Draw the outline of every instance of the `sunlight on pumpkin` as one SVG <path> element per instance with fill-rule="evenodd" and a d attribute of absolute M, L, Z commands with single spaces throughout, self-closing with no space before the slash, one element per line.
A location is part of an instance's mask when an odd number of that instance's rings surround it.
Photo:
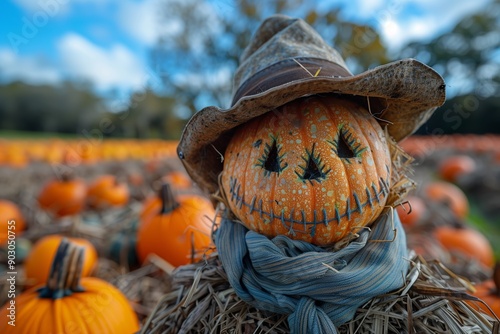
<path fill-rule="evenodd" d="M 148 255 L 153 253 L 159 256 L 174 266 L 179 266 L 200 260 L 205 252 L 211 244 L 211 236 L 212 224 L 211 219 L 215 218 L 215 211 L 210 201 L 204 197 L 197 195 L 184 195 L 174 196 L 169 184 L 164 184 L 162 189 L 164 193 L 160 207 L 157 206 L 158 201 L 152 200 L 151 206 L 147 207 L 147 213 L 143 213 L 137 236 L 137 249 L 140 260 L 144 263 L 147 259 Z"/>

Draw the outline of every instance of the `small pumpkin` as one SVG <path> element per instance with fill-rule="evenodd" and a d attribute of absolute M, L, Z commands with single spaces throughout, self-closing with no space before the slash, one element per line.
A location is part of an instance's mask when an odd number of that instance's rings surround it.
<path fill-rule="evenodd" d="M 464 218 L 468 215 L 469 209 L 469 203 L 467 197 L 463 191 L 457 186 L 451 183 L 444 181 L 435 181 L 426 185 L 424 189 L 424 194 L 429 200 L 442 203 L 450 208 L 453 213 L 459 218 Z"/>
<path fill-rule="evenodd" d="M 38 196 L 38 202 L 41 208 L 53 213 L 54 215 L 59 217 L 73 215 L 81 212 L 85 205 L 87 191 L 87 187 L 84 181 L 80 179 L 70 177 L 65 174 L 60 180 L 53 180 L 47 183 L 41 190 Z"/>
<path fill-rule="evenodd" d="M 482 303 L 478 302 L 474 302 L 468 301 L 469 305 L 473 306 L 476 309 L 481 310 L 487 314 L 491 314 L 492 310 L 496 316 L 500 318 L 500 262 L 497 262 L 494 267 L 493 272 L 492 278 L 483 282 L 482 282 L 475 286 L 476 290 L 474 296 L 482 300 L 486 305 Z"/>
<path fill-rule="evenodd" d="M 163 177 L 163 181 L 170 184 L 172 186 L 177 189 L 189 189 L 192 187 L 192 183 L 191 179 L 187 176 L 187 174 L 181 171 L 176 170 L 170 172 L 166 175 Z"/>
<path fill-rule="evenodd" d="M 467 257 L 476 260 L 484 265 L 484 266 L 489 267 L 493 266 L 494 262 L 494 252 L 487 238 L 480 232 L 465 226 L 452 227 L 454 226 L 443 225 L 436 228 L 433 232 L 434 238 L 446 249 L 451 252 L 458 252 Z"/>
<path fill-rule="evenodd" d="M 60 244 L 66 237 L 55 234 L 46 236 L 40 239 L 32 246 L 31 250 L 26 258 L 24 263 L 25 273 L 28 285 L 33 286 L 45 282 L 49 276 L 52 260 Z M 70 241 L 83 248 L 83 259 L 82 276 L 89 276 L 97 263 L 98 255 L 96 249 L 90 241 L 82 238 L 68 238 Z"/>
<path fill-rule="evenodd" d="M 97 209 L 103 209 L 111 207 L 122 207 L 128 203 L 130 196 L 128 185 L 125 183 L 119 182 L 114 175 L 106 175 L 108 174 L 100 176 L 89 185 L 87 193 L 87 201 L 90 207 Z"/>
<path fill-rule="evenodd" d="M 133 333 L 139 330 L 139 323 L 136 315 L 125 296 L 112 285 L 98 278 L 86 277 L 81 278 L 81 271 L 84 251 L 73 243 L 63 240 L 60 244 L 54 257 L 49 276 L 45 285 L 40 285 L 21 294 L 3 307 L 0 311 L 0 317 L 4 320 L 0 322 L 0 332 L 4 334 L 20 334 L 27 333 L 31 334 L 44 333 L 80 333 L 84 334 L 103 333 Z M 15 306 L 15 326 L 8 325 L 9 317 L 12 313 L 8 308 L 13 302 Z"/>
<path fill-rule="evenodd" d="M 438 172 L 441 178 L 447 181 L 452 182 L 457 182 L 458 178 L 464 175 L 469 174 L 475 171 L 477 167 L 476 162 L 470 156 L 466 155 L 456 155 L 445 158 L 439 163 Z"/>
<path fill-rule="evenodd" d="M 398 214 L 401 222 L 405 227 L 410 228 L 415 226 L 424 219 L 427 214 L 427 208 L 424 202 L 420 197 L 412 195 L 408 195 L 405 203 L 400 204 L 396 208 Z"/>
<path fill-rule="evenodd" d="M 137 251 L 142 264 L 146 261 L 148 255 L 153 253 L 159 256 L 174 266 L 178 266 L 199 260 L 211 243 L 211 232 L 212 224 L 210 220 L 215 217 L 215 212 L 210 201 L 204 197 L 190 194 L 174 196 L 171 186 L 165 182 L 161 189 L 162 199 L 161 208 L 153 215 L 146 216 L 140 223 L 137 236 Z"/>
<path fill-rule="evenodd" d="M 231 139 L 225 152 L 222 176 L 222 184 L 229 208 L 247 228 L 268 236 L 287 235 L 291 238 L 302 240 L 321 246 L 330 244 L 371 224 L 381 213 L 386 203 L 390 186 L 391 162 L 389 149 L 384 132 L 379 124 L 366 108 L 345 97 L 327 95 L 307 97 L 293 101 L 248 122 L 238 128 Z"/>
<path fill-rule="evenodd" d="M 26 225 L 24 217 L 19 207 L 14 202 L 7 200 L 0 200 L 0 246 L 9 240 L 9 234 L 10 236 L 10 240 L 14 240 L 26 229 Z"/>

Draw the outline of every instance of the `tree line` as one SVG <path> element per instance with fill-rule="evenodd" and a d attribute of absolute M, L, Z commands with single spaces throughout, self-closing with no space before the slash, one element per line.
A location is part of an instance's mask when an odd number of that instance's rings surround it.
<path fill-rule="evenodd" d="M 430 41 L 411 42 L 397 51 L 389 52 L 376 28 L 376 22 L 360 23 L 344 20 L 341 8 L 332 6 L 319 11 L 314 1 L 305 4 L 298 0 L 255 1 L 239 0 L 221 2 L 206 0 L 205 4 L 221 10 L 211 12 L 194 0 L 170 0 L 159 9 L 163 22 L 179 21 L 183 28 L 175 32 L 167 32 L 151 50 L 151 67 L 156 69 L 163 82 L 163 94 L 148 89 L 132 94 L 126 107 L 121 110 L 110 110 L 105 99 L 95 94 L 92 87 L 69 82 L 56 86 L 38 85 L 16 82 L 0 85 L 0 130 L 42 131 L 79 134 L 86 131 L 99 131 L 105 136 L 114 137 L 156 138 L 177 139 L 189 116 L 206 105 L 230 106 L 232 75 L 237 67 L 239 56 L 261 21 L 271 13 L 280 13 L 303 18 L 317 30 L 328 42 L 339 50 L 354 74 L 392 60 L 410 57 L 416 58 L 433 67 L 445 78 L 449 95 L 447 101 L 419 131 L 420 134 L 473 133 L 500 133 L 500 33 L 500 22 L 497 15 L 500 11 L 500 0 L 493 0 L 478 12 L 466 15 L 455 27 Z"/>

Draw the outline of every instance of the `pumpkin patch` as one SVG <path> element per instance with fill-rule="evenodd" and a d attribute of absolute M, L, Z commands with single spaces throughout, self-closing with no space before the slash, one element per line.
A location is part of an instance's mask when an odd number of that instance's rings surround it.
<path fill-rule="evenodd" d="M 0 214 L 11 212 L 9 216 L 16 217 L 16 232 L 24 225 L 22 238 L 16 233 L 16 244 L 19 260 L 17 267 L 19 271 L 16 294 L 18 298 L 29 292 L 34 299 L 35 275 L 37 287 L 43 286 L 49 274 L 52 257 L 65 234 L 71 242 L 81 239 L 91 243 L 94 250 L 90 252 L 84 244 L 81 278 L 88 282 L 100 279 L 121 290 L 133 307 L 140 327 L 145 326 L 148 317 L 155 317 L 154 311 L 158 301 L 171 291 L 172 268 L 160 268 L 157 261 L 149 262 L 139 255 L 139 247 L 159 247 L 161 251 L 147 250 L 148 254 L 164 252 L 165 259 L 181 273 L 199 263 L 212 263 L 215 255 L 211 241 L 212 221 L 216 215 L 208 198 L 202 196 L 194 183 L 187 182 L 180 163 L 174 156 L 161 160 L 155 157 L 156 169 L 154 173 L 147 172 L 146 160 L 127 160 L 122 157 L 114 163 L 107 159 L 98 169 L 90 165 L 99 166 L 102 154 L 88 161 L 71 167 L 73 175 L 68 181 L 77 180 L 84 185 L 84 204 L 79 210 L 71 214 L 60 216 L 38 204 L 38 197 L 44 187 L 53 181 L 66 182 L 60 177 L 54 178 L 54 169 L 48 164 L 44 166 L 42 161 L 49 152 L 42 150 L 26 155 L 31 159 L 38 159 L 35 165 L 28 164 L 22 169 L 9 169 L 9 178 L 3 177 L 3 182 L 23 181 L 21 189 L 14 197 L 11 192 L 19 186 L 1 188 L 2 197 L 16 204 L 18 211 L 0 210 Z M 442 225 L 452 224 L 454 219 L 459 219 L 452 209 L 453 200 L 431 199 L 423 189 L 430 179 L 425 171 L 435 171 L 434 178 L 438 177 L 438 159 L 428 158 L 424 169 L 415 168 L 415 179 L 424 181 L 421 187 L 404 199 L 409 202 L 395 206 L 407 234 L 408 244 L 428 261 L 438 258 L 456 273 L 472 280 L 477 291 L 481 291 L 483 280 L 489 294 L 493 290 L 490 272 L 482 261 L 491 261 L 491 247 L 496 257 L 498 252 L 495 242 L 489 242 L 490 249 L 485 252 L 479 250 L 488 248 L 485 239 L 472 245 L 468 252 L 448 251 L 438 239 L 435 230 Z M 238 160 L 232 164 L 269 174 L 262 176 L 262 182 L 290 175 L 292 180 L 302 187 L 321 190 L 318 186 L 325 186 L 335 169 L 334 165 L 347 164 L 346 171 L 363 163 L 368 149 L 361 152 L 359 157 L 339 158 L 332 143 L 325 142 L 323 147 L 318 144 L 301 147 L 297 144 L 287 147 L 281 144 L 278 131 L 249 141 L 255 160 L 251 163 Z M 94 182 L 102 177 L 126 175 L 139 173 L 142 182 L 136 182 L 136 177 L 122 179 L 130 188 L 130 196 L 127 202 L 120 206 L 107 205 L 97 210 L 89 205 L 88 190 Z M 192 204 L 179 211 L 173 210 L 171 215 L 160 214 L 163 204 L 163 194 L 159 188 L 169 179 L 173 198 L 181 206 L 181 196 L 190 195 Z M 478 208 L 473 186 L 478 187 L 480 183 L 465 184 L 471 178 L 462 178 L 453 185 L 466 194 L 468 211 L 464 223 L 473 223 Z M 162 230 L 155 228 L 147 237 L 145 242 L 139 246 L 139 226 L 155 217 L 157 226 L 169 226 Z M 182 228 L 173 223 L 195 216 L 195 208 L 204 211 L 201 227 Z M 266 157 L 274 155 L 279 160 L 282 171 L 278 174 L 266 170 Z M 302 211 L 310 209 L 299 203 L 304 199 L 288 205 L 296 207 L 295 230 L 302 221 Z M 55 202 L 68 203 L 74 189 L 69 191 L 52 197 Z M 0 245 L 0 260 L 7 265 L 7 247 Z M 454 245 L 463 247 L 474 240 L 467 233 L 464 241 L 455 241 Z M 51 240 L 50 251 L 41 249 L 38 244 L 46 238 Z M 485 234 L 482 229 L 474 228 L 474 232 L 490 240 L 495 237 L 495 233 Z M 263 199 L 270 198 L 271 192 L 259 191 L 253 194 Z M 294 169 L 290 153 L 284 154 L 286 149 L 293 151 L 298 159 Z M 95 289 L 100 296 L 106 294 L 107 288 L 98 284 Z M 342 155 L 349 142 L 349 135 L 344 130 L 345 144 L 339 150 Z M 25 259 L 21 255 L 25 243 L 32 244 Z M 330 127 L 329 135 L 343 136 L 338 128 Z M 321 221 L 323 211 L 316 207 L 316 221 Z M 449 241 L 457 237 L 456 226 L 451 226 L 452 232 Z M 237 204 L 252 203 L 252 198 L 237 202 L 236 197 L 232 201 Z M 93 260 L 92 270 L 87 269 L 88 254 Z M 224 196 L 229 205 L 231 198 L 229 187 Z M 52 141 L 42 145 L 65 145 L 63 141 L 57 142 Z M 247 217 L 251 206 L 242 206 L 240 210 L 248 210 L 242 215 Z M 471 175 L 477 175 L 486 164 L 481 164 Z M 259 207 L 256 199 L 252 214 L 258 214 Z M 0 301 L 4 305 L 8 302 L 7 295 L 2 295 Z M 354 197 L 349 200 L 352 209 L 357 204 Z M 281 224 L 281 217 L 274 213 L 276 223 Z M 351 218 L 360 213 L 351 209 Z M 485 181 L 481 189 L 488 189 L 489 184 Z M 472 307 L 479 309 L 479 302 L 474 302 Z M 325 147 L 330 157 L 324 159 Z M 220 225 L 220 220 L 216 220 L 215 228 Z M 375 204 L 373 189 L 371 202 Z M 267 163 L 268 169 L 273 167 L 272 163 Z M 477 296 L 487 303 L 487 298 Z M 273 149 L 273 137 L 277 139 Z M 113 149 L 108 152 L 110 160 Z M 267 139 L 259 143 L 258 138 Z M 231 158 L 226 150 L 227 160 Z M 391 174 L 384 174 L 387 180 Z M 285 116 L 283 122 L 289 122 Z M 334 220 L 332 226 L 338 225 Z M 349 165 L 348 160 L 355 162 Z M 59 170 L 65 171 L 67 166 Z M 464 267 L 463 261 L 468 261 Z"/>

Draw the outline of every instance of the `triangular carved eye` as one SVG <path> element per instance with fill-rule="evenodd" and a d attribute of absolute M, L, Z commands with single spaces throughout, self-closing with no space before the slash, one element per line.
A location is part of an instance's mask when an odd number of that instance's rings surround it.
<path fill-rule="evenodd" d="M 276 138 L 272 137 L 272 141 L 271 144 L 266 143 L 264 149 L 264 154 L 258 160 L 257 166 L 261 167 L 265 170 L 265 174 L 267 177 L 271 173 L 279 173 L 285 169 L 288 164 L 282 164 L 282 160 L 285 154 L 280 154 L 281 149 L 281 145 L 278 145 Z"/>
<path fill-rule="evenodd" d="M 361 143 L 357 143 L 349 128 L 345 126 L 340 126 L 338 134 L 336 138 L 332 141 L 328 141 L 332 146 L 332 148 L 339 158 L 348 159 L 356 157 L 360 157 L 363 152 L 368 148 L 364 147 L 361 147 Z"/>
<path fill-rule="evenodd" d="M 295 171 L 295 172 L 303 182 L 308 181 L 310 182 L 315 181 L 320 182 L 324 180 L 326 176 L 331 170 L 325 170 L 325 166 L 321 160 L 320 154 L 315 155 L 314 148 L 315 150 L 315 144 L 313 144 L 311 151 L 306 149 L 306 154 L 302 158 L 306 164 L 297 166 L 302 169 L 302 173 Z"/>

